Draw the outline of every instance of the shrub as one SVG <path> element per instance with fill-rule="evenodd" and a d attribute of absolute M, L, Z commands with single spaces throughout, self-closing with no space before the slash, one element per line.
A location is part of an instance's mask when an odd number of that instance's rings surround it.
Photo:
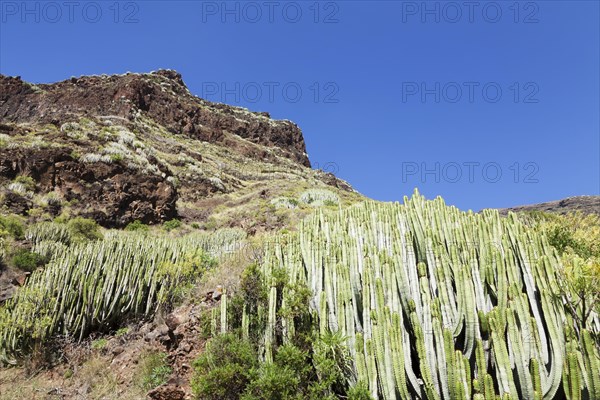
<path fill-rule="evenodd" d="M 24 238 L 25 229 L 24 225 L 22 221 L 18 216 L 12 215 L 6 216 L 0 216 L 0 237 L 5 236 L 10 236 L 14 238 L 19 240 Z"/>
<path fill-rule="evenodd" d="M 368 386 L 364 381 L 359 381 L 356 385 L 350 388 L 348 392 L 348 400 L 371 400 L 373 399 L 369 391 Z"/>
<path fill-rule="evenodd" d="M 174 220 L 167 221 L 163 224 L 163 228 L 168 232 L 178 228 L 182 225 L 181 221 L 177 219 L 172 219 Z"/>
<path fill-rule="evenodd" d="M 110 160 L 113 162 L 117 162 L 122 161 L 124 157 L 122 156 L 124 155 L 120 154 L 114 153 L 116 154 L 110 154 Z"/>
<path fill-rule="evenodd" d="M 107 345 L 108 343 L 107 339 L 103 338 L 99 339 L 92 341 L 91 345 L 92 349 L 96 350 L 100 350 L 104 349 Z"/>
<path fill-rule="evenodd" d="M 36 184 L 33 178 L 28 176 L 19 176 L 14 180 L 14 184 L 15 183 L 23 185 L 26 191 L 31 191 L 35 190 Z"/>
<path fill-rule="evenodd" d="M 78 158 L 83 162 L 86 163 L 96 163 L 101 161 L 102 157 L 101 155 L 93 153 L 88 153 Z"/>
<path fill-rule="evenodd" d="M 255 369 L 258 365 L 257 356 L 253 348 L 249 342 L 243 340 L 232 334 L 224 334 L 214 338 L 207 343 L 205 351 L 193 364 L 195 373 L 192 382 L 192 389 L 197 398 L 205 400 L 237 400 L 246 387 L 253 379 Z"/>
<path fill-rule="evenodd" d="M 285 197 L 277 197 L 279 198 L 272 199 L 270 203 L 270 204 L 274 205 L 277 209 L 281 208 L 296 209 L 298 205 L 298 201 L 294 199 Z"/>
<path fill-rule="evenodd" d="M 118 329 L 115 334 L 116 337 L 122 337 L 129 333 L 129 328 L 127 327 L 123 327 Z"/>
<path fill-rule="evenodd" d="M 167 354 L 163 352 L 148 352 L 143 354 L 140 363 L 138 375 L 138 385 L 145 390 L 150 390 L 167 382 L 168 378 L 173 371 L 168 363 Z"/>
<path fill-rule="evenodd" d="M 273 364 L 265 364 L 260 370 L 258 378 L 252 381 L 248 386 L 245 393 L 240 398 L 240 400 L 291 400 L 295 399 L 300 400 L 305 398 L 298 391 L 298 387 L 301 382 L 298 376 L 291 369 Z"/>
<path fill-rule="evenodd" d="M 309 189 L 301 194 L 299 200 L 303 203 L 313 206 L 331 205 L 335 204 L 336 206 L 339 202 L 339 196 L 333 192 L 329 190 L 323 189 Z"/>
<path fill-rule="evenodd" d="M 135 220 L 127 225 L 125 228 L 126 231 L 130 231 L 147 232 L 149 231 L 149 226 L 143 223 L 139 220 Z"/>
<path fill-rule="evenodd" d="M 338 204 L 338 203 L 332 200 L 328 199 L 329 200 L 326 200 L 322 203 L 326 206 L 337 206 Z"/>
<path fill-rule="evenodd" d="M 43 196 L 42 201 L 46 205 L 61 205 L 62 201 L 59 195 L 55 192 L 50 192 Z"/>
<path fill-rule="evenodd" d="M 103 236 L 98 225 L 94 220 L 80 217 L 76 217 L 68 222 L 67 226 L 69 230 L 74 241 L 78 241 L 80 242 L 92 240 L 99 240 L 103 239 Z"/>
<path fill-rule="evenodd" d="M 193 252 L 195 253 L 183 254 L 177 262 L 167 261 L 160 263 L 156 271 L 157 279 L 172 289 L 170 291 L 160 292 L 158 295 L 158 300 L 170 306 L 180 303 L 184 299 L 191 289 L 193 284 L 206 270 L 211 269 L 216 266 L 217 261 L 204 252 Z"/>
<path fill-rule="evenodd" d="M 20 249 L 16 251 L 11 260 L 11 264 L 15 267 L 24 271 L 32 272 L 37 268 L 45 264 L 45 258 L 38 254 L 25 249 Z"/>

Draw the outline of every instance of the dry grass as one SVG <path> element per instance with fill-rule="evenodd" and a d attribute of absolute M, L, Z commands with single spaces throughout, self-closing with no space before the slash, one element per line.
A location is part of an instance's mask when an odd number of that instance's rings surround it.
<path fill-rule="evenodd" d="M 85 400 L 137 400 L 145 398 L 145 393 L 134 385 L 124 385 L 119 382 L 117 375 L 111 367 L 109 359 L 98 355 L 93 355 L 86 362 L 72 370 L 63 366 L 49 371 L 45 371 L 33 376 L 27 376 L 25 370 L 18 368 L 0 369 L 0 400 L 60 400 L 64 399 Z"/>

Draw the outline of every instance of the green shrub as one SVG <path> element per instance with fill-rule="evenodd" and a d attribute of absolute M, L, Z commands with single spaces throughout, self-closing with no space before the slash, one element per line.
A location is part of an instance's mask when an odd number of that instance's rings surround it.
<path fill-rule="evenodd" d="M 135 221 L 128 224 L 125 228 L 126 231 L 130 231 L 147 232 L 149 231 L 149 226 L 143 223 L 139 220 L 135 220 Z"/>
<path fill-rule="evenodd" d="M 129 333 L 129 328 L 127 327 L 123 327 L 118 329 L 115 334 L 116 337 L 122 337 Z"/>
<path fill-rule="evenodd" d="M 10 236 L 16 239 L 20 240 L 24 238 L 25 228 L 21 218 L 15 215 L 9 215 L 7 216 L 0 216 L 0 237 L 5 236 Z"/>
<path fill-rule="evenodd" d="M 45 264 L 46 261 L 45 258 L 38 254 L 25 249 L 20 249 L 16 251 L 11 260 L 11 264 L 15 267 L 24 271 L 32 272 L 37 268 Z"/>
<path fill-rule="evenodd" d="M 17 176 L 14 181 L 15 183 L 19 183 L 23 185 L 27 191 L 34 191 L 36 186 L 36 184 L 33 178 L 28 176 Z"/>
<path fill-rule="evenodd" d="M 174 220 L 167 221 L 163 224 L 163 228 L 167 231 L 171 231 L 178 228 L 182 225 L 181 221 L 176 219 L 172 219 Z"/>
<path fill-rule="evenodd" d="M 111 153 L 110 158 L 112 162 L 117 162 L 122 161 L 124 157 L 123 156 L 122 154 L 112 154 Z"/>
<path fill-rule="evenodd" d="M 150 390 L 159 386 L 167 382 L 168 378 L 173 371 L 168 363 L 167 354 L 163 352 L 147 352 L 141 358 L 138 375 L 138 385 L 145 390 Z"/>
<path fill-rule="evenodd" d="M 297 390 L 301 382 L 299 376 L 295 374 L 292 370 L 286 367 L 282 368 L 274 364 L 264 364 L 260 370 L 258 377 L 249 384 L 245 392 L 240 398 L 240 400 L 303 400 L 305 397 Z"/>
<path fill-rule="evenodd" d="M 237 400 L 248 384 L 253 380 L 254 372 L 258 364 L 256 353 L 250 343 L 242 340 L 232 334 L 224 334 L 216 337 L 209 341 L 203 354 L 193 364 L 195 373 L 192 379 L 192 389 L 197 399 L 210 400 Z"/>
<path fill-rule="evenodd" d="M 363 381 L 359 381 L 356 385 L 350 388 L 348 392 L 348 400 L 371 400 L 373 399 L 369 391 L 368 385 Z"/>
<path fill-rule="evenodd" d="M 73 218 L 66 224 L 72 236 L 73 240 L 81 242 L 93 240 L 99 240 L 103 239 L 103 235 L 100 231 L 100 227 L 94 220 L 80 217 Z"/>
<path fill-rule="evenodd" d="M 192 289 L 193 283 L 209 269 L 214 268 L 218 264 L 216 260 L 205 253 L 197 252 L 182 254 L 177 262 L 167 261 L 160 263 L 156 271 L 157 277 L 163 284 L 169 286 L 172 290 L 159 293 L 158 300 L 169 306 L 173 306 L 182 302 Z"/>
<path fill-rule="evenodd" d="M 104 349 L 107 345 L 108 343 L 107 339 L 103 338 L 99 339 L 92 341 L 91 345 L 92 349 L 96 350 L 100 350 Z"/>

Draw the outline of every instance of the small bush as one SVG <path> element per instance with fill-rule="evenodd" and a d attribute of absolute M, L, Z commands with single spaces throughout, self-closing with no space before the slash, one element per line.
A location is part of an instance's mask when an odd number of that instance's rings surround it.
<path fill-rule="evenodd" d="M 257 356 L 252 346 L 247 342 L 240 339 L 232 334 L 224 334 L 216 337 L 207 343 L 205 351 L 193 364 L 195 373 L 192 382 L 192 389 L 197 398 L 205 400 L 237 400 L 246 387 L 253 379 L 254 370 L 258 365 Z"/>
<path fill-rule="evenodd" d="M 368 386 L 365 382 L 359 381 L 356 385 L 350 388 L 348 392 L 348 400 L 371 400 L 373 399 L 369 391 Z"/>
<path fill-rule="evenodd" d="M 323 189 L 309 189 L 301 194 L 299 200 L 303 203 L 313 206 L 319 206 L 331 204 L 339 204 L 339 196 L 333 192 L 329 190 Z"/>
<path fill-rule="evenodd" d="M 248 386 L 245 393 L 240 398 L 240 400 L 303 400 L 305 397 L 298 393 L 298 386 L 301 384 L 299 376 L 295 374 L 292 370 L 286 367 L 282 368 L 274 364 L 265 364 L 260 370 L 258 378 L 252 381 Z"/>
<path fill-rule="evenodd" d="M 118 337 L 122 337 L 129 333 L 129 329 L 128 327 L 124 327 L 117 330 L 115 336 Z"/>
<path fill-rule="evenodd" d="M 15 183 L 22 184 L 28 192 L 29 191 L 34 191 L 36 186 L 36 184 L 33 178 L 28 176 L 18 176 L 14 181 Z"/>
<path fill-rule="evenodd" d="M 120 154 L 114 153 L 116 154 L 110 154 L 110 160 L 113 162 L 117 162 L 122 161 L 124 157 L 122 156 L 124 155 Z"/>
<path fill-rule="evenodd" d="M 135 220 L 135 221 L 128 224 L 125 228 L 126 231 L 130 231 L 147 232 L 149 231 L 149 226 L 143 223 L 139 220 Z"/>
<path fill-rule="evenodd" d="M 176 219 L 172 219 L 174 220 L 167 221 L 163 224 L 163 228 L 168 232 L 178 228 L 182 225 L 181 221 Z"/>
<path fill-rule="evenodd" d="M 80 217 L 76 217 L 68 222 L 67 226 L 74 240 L 77 241 L 99 240 L 103 239 L 103 236 L 98 225 L 94 220 Z"/>
<path fill-rule="evenodd" d="M 107 339 L 103 338 L 99 339 L 92 341 L 91 345 L 92 349 L 96 350 L 100 350 L 104 349 L 107 345 L 108 343 Z"/>
<path fill-rule="evenodd" d="M 139 386 L 145 390 L 150 390 L 159 386 L 167 382 L 168 378 L 174 370 L 169 366 L 167 358 L 169 356 L 163 352 L 147 352 L 142 357 L 139 368 Z"/>
<path fill-rule="evenodd" d="M 5 236 L 10 236 L 14 238 L 19 240 L 24 238 L 25 229 L 24 225 L 22 221 L 18 216 L 12 215 L 6 216 L 0 216 L 0 237 Z"/>
<path fill-rule="evenodd" d="M 25 249 L 20 249 L 16 251 L 11 260 L 11 264 L 15 267 L 24 271 L 32 272 L 37 268 L 45 264 L 46 261 L 45 258 L 38 254 Z"/>

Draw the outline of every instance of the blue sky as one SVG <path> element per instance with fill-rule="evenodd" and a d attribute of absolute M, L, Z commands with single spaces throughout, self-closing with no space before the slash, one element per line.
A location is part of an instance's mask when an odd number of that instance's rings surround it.
<path fill-rule="evenodd" d="M 599 1 L 472 2 L 350 1 L 259 1 L 255 2 L 169 1 L 28 2 L 0 1 L 0 72 L 40 84 L 88 74 L 146 72 L 164 67 L 178 70 L 194 95 L 270 113 L 274 118 L 294 120 L 303 130 L 311 162 L 337 173 L 365 195 L 380 200 L 400 200 L 416 187 L 428 197 L 443 196 L 447 203 L 474 210 L 547 201 L 581 194 L 600 194 L 600 160 Z"/>

